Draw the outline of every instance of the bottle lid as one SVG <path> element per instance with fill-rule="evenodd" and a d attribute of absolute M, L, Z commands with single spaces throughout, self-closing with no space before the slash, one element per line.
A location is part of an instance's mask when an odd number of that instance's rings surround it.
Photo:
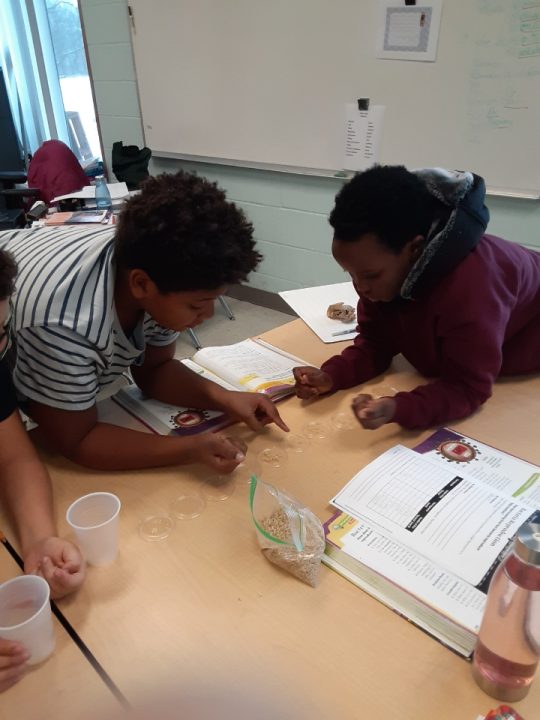
<path fill-rule="evenodd" d="M 521 559 L 527 563 L 540 566 L 540 513 L 536 513 L 533 517 L 519 528 L 515 541 L 515 552 Z"/>

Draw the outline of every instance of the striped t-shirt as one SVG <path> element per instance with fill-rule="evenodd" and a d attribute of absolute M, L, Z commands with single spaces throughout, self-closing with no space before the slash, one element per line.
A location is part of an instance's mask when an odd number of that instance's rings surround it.
<path fill-rule="evenodd" d="M 13 254 L 19 267 L 14 304 L 14 328 L 16 332 L 16 361 L 13 378 L 16 388 L 23 397 L 53 407 L 68 410 L 83 410 L 93 407 L 97 393 L 112 383 L 131 366 L 143 363 L 146 344 L 160 346 L 168 345 L 176 340 L 177 333 L 160 326 L 147 314 L 129 338 L 125 336 L 116 314 L 114 300 L 115 266 L 113 260 L 114 228 L 83 228 L 79 227 L 43 228 L 0 232 L 0 246 Z"/>

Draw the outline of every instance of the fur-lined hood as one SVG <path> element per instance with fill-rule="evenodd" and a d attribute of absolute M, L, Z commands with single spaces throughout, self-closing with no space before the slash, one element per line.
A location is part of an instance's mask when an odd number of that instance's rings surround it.
<path fill-rule="evenodd" d="M 463 259 L 475 248 L 486 229 L 489 219 L 489 211 L 484 204 L 485 194 L 485 184 L 482 178 L 469 172 L 451 171 L 438 168 L 414 170 L 417 176 L 423 180 L 429 192 L 449 208 L 449 212 L 444 221 L 436 218 L 427 236 L 425 248 L 406 278 L 401 289 L 401 297 L 405 299 L 414 299 L 456 268 Z"/>

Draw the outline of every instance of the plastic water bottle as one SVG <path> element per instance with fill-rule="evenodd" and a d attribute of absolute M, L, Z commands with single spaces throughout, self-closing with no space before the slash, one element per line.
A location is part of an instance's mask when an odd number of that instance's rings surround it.
<path fill-rule="evenodd" d="M 95 183 L 95 194 L 96 206 L 98 210 L 106 210 L 112 208 L 112 202 L 109 190 L 104 175 L 96 176 Z"/>
<path fill-rule="evenodd" d="M 498 699 L 511 702 L 522 699 L 528 692 L 534 677 L 540 656 L 540 512 L 519 529 L 512 549 L 498 567 L 490 583 L 485 610 L 474 654 L 472 670 L 474 678 L 483 691 Z"/>

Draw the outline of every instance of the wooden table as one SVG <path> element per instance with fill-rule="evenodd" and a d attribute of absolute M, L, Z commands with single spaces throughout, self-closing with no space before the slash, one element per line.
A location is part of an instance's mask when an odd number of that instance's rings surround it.
<path fill-rule="evenodd" d="M 183 492 L 197 490 L 208 471 L 193 467 L 105 474 L 79 468 L 59 457 L 45 457 L 52 476 L 62 532 L 68 533 L 62 517 L 71 500 L 91 490 L 115 491 L 122 501 L 119 560 L 110 568 L 91 568 L 85 586 L 74 603 L 62 604 L 63 612 L 129 700 L 165 677 L 189 681 L 194 677 L 238 687 L 261 681 L 276 694 L 293 694 L 300 710 L 317 707 L 315 717 L 434 720 L 473 719 L 498 703 L 484 695 L 471 680 L 469 664 L 327 568 L 323 568 L 320 584 L 315 591 L 267 563 L 259 551 L 249 511 L 247 486 L 237 488 L 229 501 L 208 503 L 201 517 L 179 522 L 168 540 L 145 543 L 138 534 L 138 522 L 151 514 L 167 513 L 172 501 Z M 399 441 L 411 447 L 428 434 L 406 432 L 391 424 L 375 432 L 359 430 L 331 435 L 302 454 L 290 453 L 285 471 L 262 476 L 291 492 L 325 520 L 331 511 L 327 501 L 359 468 Z M 477 415 L 454 425 L 467 434 L 540 464 L 537 436 L 540 378 L 498 383 L 493 397 Z M 346 344 L 323 345 L 299 319 L 265 334 L 263 338 L 317 365 Z M 280 412 L 295 433 L 314 417 L 328 421 L 332 414 L 349 406 L 352 390 L 304 406 L 294 397 L 280 404 Z M 238 425 L 230 431 L 248 439 L 251 454 L 283 441 L 283 434 L 272 427 L 257 437 Z M 418 379 L 403 361 L 382 381 L 399 389 L 411 389 Z M 517 705 L 527 720 L 535 720 L 540 706 L 540 679 L 527 698 Z"/>
<path fill-rule="evenodd" d="M 113 696 L 98 674 L 86 659 L 57 619 L 53 618 L 57 646 L 52 656 L 42 664 L 29 669 L 27 674 L 19 683 L 0 695 L 0 720 L 48 720 L 89 718 L 88 712 L 89 708 L 102 706 L 107 707 L 117 704 Z M 0 543 L 0 582 L 4 582 L 20 574 L 20 569 L 4 546 Z"/>

